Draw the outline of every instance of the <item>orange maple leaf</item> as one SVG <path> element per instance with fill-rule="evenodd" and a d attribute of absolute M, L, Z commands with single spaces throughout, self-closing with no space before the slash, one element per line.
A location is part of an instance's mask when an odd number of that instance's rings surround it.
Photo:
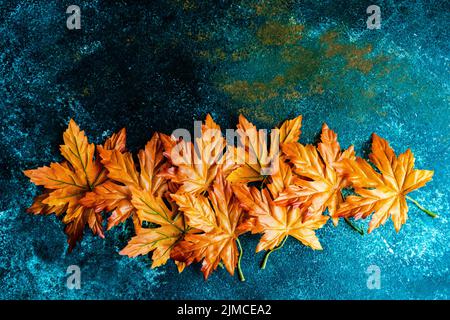
<path fill-rule="evenodd" d="M 381 138 L 377 134 L 372 134 L 372 152 L 369 156 L 371 161 L 379 171 L 378 173 L 366 160 L 359 157 L 355 160 L 348 159 L 343 161 L 341 168 L 347 175 L 357 195 L 348 196 L 337 212 L 337 215 L 342 217 L 367 218 L 370 214 L 374 213 L 369 225 L 369 233 L 386 222 L 389 217 L 392 218 L 396 231 L 398 232 L 407 219 L 408 207 L 406 201 L 408 193 L 425 185 L 433 177 L 433 171 L 414 169 L 414 157 L 410 149 L 397 157 L 387 141 Z"/>
<path fill-rule="evenodd" d="M 242 115 L 240 115 L 237 127 L 238 143 L 238 147 L 235 153 L 235 158 L 240 166 L 231 173 L 227 179 L 233 183 L 245 183 L 259 181 L 266 182 L 267 177 L 278 170 L 279 150 L 280 145 L 297 142 L 300 136 L 302 116 L 299 116 L 293 119 L 284 121 L 280 127 L 272 130 L 270 134 L 270 146 L 268 142 L 269 135 L 264 131 L 259 130 Z"/>
<path fill-rule="evenodd" d="M 245 183 L 259 181 L 265 181 L 270 174 L 278 169 L 278 165 L 277 161 L 278 159 L 280 137 L 278 129 L 273 130 L 270 135 L 271 142 L 270 147 L 268 142 L 269 136 L 267 131 L 259 130 L 241 114 L 239 117 L 239 122 L 237 126 L 238 145 L 235 156 L 239 167 L 230 173 L 226 179 L 232 183 Z M 283 138 L 286 140 L 292 139 L 287 128 L 283 129 L 284 134 Z"/>
<path fill-rule="evenodd" d="M 299 207 L 307 207 L 306 216 L 318 214 L 322 214 L 327 208 L 330 215 L 337 224 L 336 210 L 343 201 L 342 190 L 349 185 L 343 174 L 337 171 L 335 165 L 344 159 L 355 159 L 353 146 L 342 152 L 338 142 L 336 133 L 325 124 L 322 126 L 321 141 L 318 145 L 317 149 L 311 145 L 303 145 L 297 142 L 284 144 L 282 147 L 283 152 L 290 161 L 293 166 L 293 170 L 299 176 L 293 180 L 293 184 L 288 186 L 274 201 L 280 205 L 291 205 Z"/>
<path fill-rule="evenodd" d="M 181 194 L 173 194 L 172 197 L 176 202 L 180 209 L 184 214 L 189 226 L 203 232 L 187 234 L 184 239 L 176 246 L 172 252 L 172 257 L 176 260 L 181 261 L 189 265 L 193 262 L 199 262 L 203 260 L 202 271 L 206 280 L 214 269 L 215 271 L 221 260 L 229 273 L 233 275 L 237 265 L 241 280 L 244 280 L 240 267 L 239 261 L 242 254 L 242 250 L 238 238 L 242 234 L 248 231 L 250 227 L 243 211 L 236 200 L 229 183 L 225 180 L 220 170 L 207 197 L 203 195 L 194 195 L 189 193 Z M 240 254 L 238 251 L 237 244 L 240 248 Z"/>
<path fill-rule="evenodd" d="M 293 177 L 290 167 L 282 161 L 280 161 L 280 168 L 277 173 L 271 176 L 272 182 L 260 191 L 255 187 L 250 187 L 246 185 L 233 185 L 233 190 L 240 201 L 242 207 L 255 219 L 252 233 L 264 233 L 255 251 L 268 250 L 273 250 L 281 247 L 290 235 L 295 238 L 305 245 L 320 251 L 322 247 L 314 231 L 323 226 L 329 218 L 327 216 L 319 215 L 310 216 L 307 220 L 303 219 L 304 211 L 302 208 L 291 206 L 282 206 L 278 205 L 273 201 L 286 186 L 290 184 Z"/>
<path fill-rule="evenodd" d="M 212 117 L 208 114 L 201 130 L 201 137 L 196 137 L 195 142 L 195 146 L 192 142 L 181 140 L 178 141 L 173 137 L 161 134 L 165 150 L 164 154 L 169 159 L 173 166 L 160 175 L 171 180 L 171 182 L 179 185 L 178 193 L 182 194 L 186 192 L 196 194 L 207 192 L 214 180 L 219 169 L 226 175 L 235 168 L 234 151 L 233 147 L 228 147 L 219 127 L 213 120 Z"/>
<path fill-rule="evenodd" d="M 104 238 L 101 214 L 90 208 L 83 205 L 80 200 L 97 186 L 107 181 L 106 172 L 95 154 L 95 144 L 89 144 L 87 138 L 74 121 L 70 120 L 68 128 L 63 135 L 64 144 L 60 146 L 61 153 L 66 160 L 60 163 L 51 163 L 49 167 L 45 166 L 32 170 L 25 170 L 24 174 L 36 185 L 44 186 L 44 193 L 36 198 L 33 204 L 27 211 L 36 214 L 45 214 L 54 213 L 58 215 L 66 213 L 62 223 L 66 224 L 65 231 L 68 236 L 69 252 L 73 249 L 76 244 L 82 237 L 85 225 L 88 224 L 94 234 Z M 121 152 L 125 147 L 126 132 L 123 128 L 119 133 L 115 134 L 106 141 L 103 147 L 109 149 L 115 149 Z"/>
<path fill-rule="evenodd" d="M 132 203 L 136 210 L 140 220 L 150 222 L 159 226 L 150 228 L 141 228 L 136 230 L 136 236 L 131 239 L 125 248 L 121 250 L 120 254 L 134 257 L 152 252 L 152 268 L 165 264 L 170 257 L 174 246 L 190 231 L 185 224 L 183 215 L 179 214 L 176 209 L 176 206 L 168 204 L 161 196 L 156 196 L 150 192 L 137 188 L 131 187 L 132 197 Z M 179 272 L 183 270 L 184 264 L 178 264 Z"/>
<path fill-rule="evenodd" d="M 279 139 L 280 145 L 297 142 L 299 140 L 301 133 L 302 117 L 301 115 L 293 119 L 287 120 L 283 122 L 279 129 L 279 133 L 280 137 Z"/>
<path fill-rule="evenodd" d="M 154 134 L 143 150 L 140 150 L 138 155 L 140 172 L 138 172 L 131 153 L 99 147 L 99 152 L 102 163 L 107 170 L 109 180 L 102 184 L 97 186 L 93 191 L 87 194 L 80 202 L 87 206 L 95 208 L 96 212 L 108 211 L 112 213 L 108 220 L 108 230 L 131 217 L 133 218 L 135 229 L 140 229 L 142 222 L 137 215 L 133 214 L 137 212 L 131 202 L 132 196 L 131 188 L 143 189 L 160 197 L 167 189 L 167 184 L 164 178 L 157 176 L 167 165 L 162 152 L 162 145 L 158 134 Z"/>
<path fill-rule="evenodd" d="M 119 205 L 115 210 L 119 210 L 116 214 L 110 215 L 111 223 L 124 220 L 131 214 L 134 218 L 136 235 L 128 243 L 126 247 L 121 250 L 120 254 L 134 257 L 152 252 L 153 268 L 165 264 L 170 257 L 171 251 L 178 241 L 182 239 L 185 233 L 189 232 L 185 224 L 183 215 L 179 213 L 175 204 L 168 196 L 169 186 L 165 178 L 159 175 L 168 165 L 163 154 L 163 149 L 160 135 L 156 133 L 143 149 L 138 153 L 140 172 L 137 171 L 131 154 L 123 154 L 112 151 L 102 151 L 102 161 L 109 172 L 108 175 L 116 186 L 110 190 L 114 191 L 123 187 L 124 200 L 120 194 L 116 195 L 126 208 L 131 207 L 131 211 L 123 216 Z M 143 222 L 148 222 L 158 226 L 147 228 L 141 227 Z M 183 270 L 185 264 L 177 263 L 179 271 Z"/>

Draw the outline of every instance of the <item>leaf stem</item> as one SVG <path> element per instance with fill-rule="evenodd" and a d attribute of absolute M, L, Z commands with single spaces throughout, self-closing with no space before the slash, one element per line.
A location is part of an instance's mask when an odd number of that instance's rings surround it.
<path fill-rule="evenodd" d="M 279 249 L 284 245 L 288 237 L 286 235 L 285 237 L 279 246 L 278 246 L 271 250 L 268 250 L 265 255 L 261 265 L 261 269 L 265 269 L 268 259 L 271 253 L 278 250 Z"/>
<path fill-rule="evenodd" d="M 266 183 L 266 180 L 269 178 L 267 177 L 269 176 L 265 175 L 261 177 L 263 177 L 263 179 L 261 181 L 260 188 L 258 189 L 262 190 L 264 187 Z"/>
<path fill-rule="evenodd" d="M 236 241 L 238 245 L 239 249 L 239 254 L 237 267 L 238 271 L 239 280 L 243 282 L 245 281 L 245 279 L 244 275 L 242 271 L 241 264 L 241 259 L 243 254 L 243 250 L 240 242 L 238 238 L 236 238 Z"/>
<path fill-rule="evenodd" d="M 359 233 L 359 234 L 364 235 L 364 231 L 359 227 L 354 224 L 349 218 L 345 217 L 344 220 L 351 228 Z"/>
<path fill-rule="evenodd" d="M 405 196 L 406 198 L 407 199 L 414 203 L 421 211 L 425 212 L 425 213 L 433 218 L 435 218 L 439 216 L 435 213 L 425 208 L 421 205 L 420 206 L 419 202 L 412 198 L 408 196 Z"/>

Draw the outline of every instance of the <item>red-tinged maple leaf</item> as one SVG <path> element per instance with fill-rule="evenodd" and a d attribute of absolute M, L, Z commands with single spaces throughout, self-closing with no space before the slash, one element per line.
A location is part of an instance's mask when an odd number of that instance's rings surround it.
<path fill-rule="evenodd" d="M 108 181 L 97 187 L 83 199 L 85 203 L 95 207 L 96 212 L 107 211 L 113 211 L 108 221 L 108 229 L 126 220 L 131 216 L 134 222 L 136 236 L 131 239 L 127 245 L 120 253 L 132 257 L 152 253 L 153 262 L 152 267 L 157 267 L 166 263 L 170 256 L 171 248 L 185 233 L 184 219 L 182 215 L 176 215 L 176 207 L 170 198 L 165 198 L 165 194 L 169 189 L 167 181 L 158 174 L 169 165 L 164 158 L 162 145 L 159 134 L 155 133 L 144 149 L 139 151 L 138 157 L 139 161 L 139 171 L 136 167 L 131 153 L 99 148 L 102 163 L 107 170 Z M 158 227 L 142 228 L 143 221 L 158 225 Z M 178 269 L 182 272 L 184 264 L 178 263 Z"/>
<path fill-rule="evenodd" d="M 74 121 L 70 120 L 68 128 L 63 135 L 64 144 L 60 146 L 61 153 L 66 161 L 59 163 L 51 163 L 49 167 L 45 166 L 37 169 L 24 171 L 24 173 L 32 182 L 45 188 L 44 193 L 36 198 L 34 204 L 26 211 L 36 214 L 45 214 L 54 213 L 58 215 L 65 213 L 63 221 L 66 226 L 65 231 L 68 236 L 69 250 L 73 249 L 77 241 L 82 238 L 85 225 L 87 224 L 95 235 L 104 236 L 102 226 L 102 216 L 79 202 L 90 191 L 107 180 L 106 174 L 95 153 L 95 144 L 89 144 L 87 138 Z M 105 142 L 104 148 L 123 150 L 126 134 L 124 129 L 115 134 Z"/>
<path fill-rule="evenodd" d="M 118 150 L 99 147 L 99 152 L 102 163 L 107 170 L 107 175 L 110 180 L 96 187 L 93 192 L 88 193 L 80 202 L 87 206 L 95 208 L 96 212 L 108 211 L 112 213 L 108 220 L 108 230 L 126 220 L 132 216 L 136 230 L 140 228 L 142 223 L 138 215 L 133 215 L 136 211 L 131 201 L 132 197 L 131 188 L 141 189 L 152 193 L 157 196 L 161 196 L 167 189 L 167 184 L 164 178 L 157 175 L 162 171 L 167 164 L 162 153 L 162 145 L 157 132 L 146 145 L 144 149 L 139 151 L 138 157 L 140 171 L 138 172 L 131 153 Z"/>
<path fill-rule="evenodd" d="M 406 199 L 412 200 L 416 204 L 418 203 L 407 196 L 408 193 L 425 185 L 433 177 L 433 171 L 414 169 L 414 157 L 410 149 L 401 154 L 397 157 L 387 141 L 374 134 L 372 136 L 372 152 L 369 156 L 370 160 L 376 167 L 380 171 L 378 172 L 365 160 L 358 157 L 356 160 L 346 159 L 342 164 L 340 169 L 346 173 L 357 195 L 348 196 L 345 201 L 339 209 L 337 215 L 342 217 L 367 218 L 370 214 L 374 213 L 370 222 L 368 231 L 369 233 L 386 222 L 390 216 L 393 221 L 397 233 L 406 221 L 408 209 Z M 419 208 L 433 216 L 433 214 L 419 206 Z"/>
<path fill-rule="evenodd" d="M 239 242 L 238 237 L 242 234 L 248 231 L 250 226 L 243 211 L 233 193 L 230 184 L 225 180 L 220 170 L 214 181 L 213 186 L 207 197 L 203 195 L 194 195 L 189 193 L 179 194 L 173 194 L 172 197 L 176 202 L 180 209 L 184 214 L 189 226 L 198 230 L 202 231 L 202 233 L 191 233 L 186 235 L 183 241 L 176 245 L 171 254 L 172 258 L 185 263 L 189 265 L 194 262 L 198 262 L 202 261 L 202 269 L 205 279 L 215 270 L 221 261 L 232 276 L 237 265 L 241 281 L 245 280 L 241 271 L 239 262 L 242 254 L 242 249 Z M 240 253 L 238 250 L 239 245 Z"/>
<path fill-rule="evenodd" d="M 107 225 L 107 230 L 109 230 L 113 227 L 123 222 L 133 215 L 135 210 L 131 203 L 131 193 L 128 186 L 121 185 L 113 181 L 109 180 L 95 188 L 93 192 L 88 192 L 79 202 L 88 207 L 93 208 L 97 213 L 101 213 L 102 211 L 111 212 Z M 140 223 L 137 219 L 135 227 L 139 227 Z"/>
<path fill-rule="evenodd" d="M 165 149 L 164 153 L 173 165 L 160 175 L 171 180 L 171 182 L 180 186 L 177 192 L 181 194 L 186 193 L 200 194 L 208 191 L 216 176 L 219 168 L 223 171 L 225 176 L 235 168 L 235 162 L 233 158 L 233 147 L 228 147 L 219 127 L 208 113 L 205 121 L 201 129 L 201 137 L 195 137 L 195 144 L 184 140 L 177 140 L 173 137 L 162 135 L 162 138 Z"/>
<path fill-rule="evenodd" d="M 322 128 L 321 141 L 318 145 L 317 149 L 311 145 L 305 146 L 297 142 L 284 144 L 282 147 L 283 152 L 293 166 L 293 170 L 298 176 L 274 201 L 280 205 L 292 205 L 298 207 L 307 207 L 307 212 L 306 216 L 321 214 L 327 209 L 335 224 L 337 223 L 336 210 L 343 201 L 342 190 L 348 186 L 348 183 L 344 176 L 336 170 L 335 166 L 344 159 L 355 159 L 353 146 L 342 152 L 338 142 L 336 133 L 330 130 L 325 123 Z"/>

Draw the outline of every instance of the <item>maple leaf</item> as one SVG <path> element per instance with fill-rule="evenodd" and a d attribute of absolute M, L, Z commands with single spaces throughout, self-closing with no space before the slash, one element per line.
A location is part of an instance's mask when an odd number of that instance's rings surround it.
<path fill-rule="evenodd" d="M 277 170 L 278 166 L 278 159 L 280 135 L 278 129 L 271 130 L 270 139 L 271 139 L 270 148 L 267 142 L 268 136 L 267 132 L 263 130 L 259 130 L 242 115 L 240 115 L 237 127 L 238 143 L 238 147 L 236 153 L 236 161 L 240 166 L 229 174 L 227 180 L 233 183 L 245 183 L 259 181 L 265 181 L 269 175 Z M 297 133 L 290 133 L 290 130 L 297 127 L 298 121 L 295 121 L 290 124 L 286 124 L 283 128 L 283 139 L 287 141 L 294 139 Z"/>
<path fill-rule="evenodd" d="M 132 199 L 132 205 L 137 211 L 137 216 L 140 222 L 145 221 L 159 226 L 148 228 L 136 228 L 136 234 L 120 252 L 121 255 L 126 255 L 130 257 L 134 257 L 152 252 L 152 269 L 165 264 L 170 257 L 173 248 L 183 237 L 192 230 L 186 226 L 183 215 L 177 213 L 176 206 L 168 199 L 164 198 L 160 195 L 154 195 L 151 191 L 133 187 L 131 187 Z M 185 265 L 181 263 L 176 262 L 179 272 L 183 270 Z"/>
<path fill-rule="evenodd" d="M 314 231 L 320 228 L 328 221 L 328 216 L 318 215 L 312 216 L 305 220 L 303 218 L 304 209 L 298 207 L 277 205 L 273 200 L 285 187 L 291 183 L 292 175 L 290 167 L 283 162 L 280 162 L 280 170 L 275 174 L 271 176 L 272 182 L 260 191 L 255 187 L 251 187 L 242 184 L 238 185 L 233 185 L 233 190 L 240 202 L 242 207 L 249 212 L 250 215 L 256 219 L 255 225 L 252 229 L 252 233 L 264 233 L 256 248 L 256 252 L 263 250 L 272 250 L 270 252 L 279 248 L 283 245 L 288 236 L 292 236 L 305 245 L 317 250 L 323 249 Z M 266 256 L 263 263 L 264 269 L 268 254 Z"/>
<path fill-rule="evenodd" d="M 275 202 L 281 205 L 288 205 L 308 207 L 305 216 L 320 214 L 327 209 L 335 224 L 337 224 L 336 210 L 343 201 L 342 190 L 349 185 L 343 174 L 337 171 L 335 167 L 338 163 L 344 159 L 355 159 L 353 146 L 342 152 L 338 142 L 336 133 L 325 124 L 322 126 L 321 141 L 318 145 L 317 149 L 311 145 L 305 146 L 297 142 L 282 145 L 283 152 L 293 165 L 294 172 L 299 176 L 275 199 Z"/>
<path fill-rule="evenodd" d="M 341 168 L 347 175 L 357 195 L 348 196 L 337 212 L 337 215 L 342 217 L 367 218 L 370 214 L 374 213 L 369 225 L 368 233 L 386 222 L 389 217 L 393 220 L 394 226 L 397 232 L 398 232 L 407 219 L 408 207 L 406 201 L 408 193 L 425 185 L 433 177 L 433 171 L 414 169 L 414 157 L 410 149 L 397 157 L 387 141 L 381 138 L 377 134 L 372 134 L 372 152 L 369 156 L 370 161 L 374 164 L 379 171 L 378 172 L 366 161 L 359 157 L 355 160 L 348 159 L 343 162 Z"/>
<path fill-rule="evenodd" d="M 240 115 L 237 127 L 238 141 L 238 147 L 235 153 L 235 158 L 240 166 L 231 173 L 227 179 L 233 183 L 245 183 L 259 181 L 265 182 L 269 175 L 278 170 L 279 150 L 280 145 L 298 141 L 301 133 L 301 127 L 302 115 L 293 119 L 284 121 L 280 127 L 272 130 L 270 134 L 270 147 L 267 141 L 269 135 L 264 131 L 259 130 L 242 115 Z"/>
<path fill-rule="evenodd" d="M 187 234 L 183 240 L 174 249 L 171 254 L 174 259 L 185 263 L 189 265 L 194 262 L 199 262 L 203 260 L 202 265 L 202 270 L 206 280 L 214 269 L 215 270 L 221 261 L 232 276 L 237 265 L 241 281 L 245 280 L 240 268 L 240 259 L 242 255 L 242 249 L 238 237 L 242 234 L 248 231 L 250 226 L 246 220 L 245 214 L 236 199 L 230 185 L 223 177 L 223 173 L 219 170 L 210 192 L 207 197 L 203 195 L 195 195 L 187 193 L 183 194 L 173 194 L 172 197 L 176 202 L 180 209 L 185 215 L 188 225 L 202 232 Z M 241 252 L 238 252 L 238 245 Z"/>
<path fill-rule="evenodd" d="M 174 137 L 170 137 L 166 135 L 161 135 L 165 149 L 164 154 L 174 165 L 159 175 L 171 180 L 171 182 L 179 185 L 178 193 L 188 193 L 199 194 L 208 191 L 216 176 L 219 169 L 226 175 L 235 168 L 235 164 L 233 156 L 233 148 L 227 146 L 226 142 L 222 135 L 220 128 L 213 120 L 209 113 L 201 129 L 201 137 L 195 138 L 195 145 L 190 142 L 182 140 L 177 141 Z"/>
<path fill-rule="evenodd" d="M 118 183 L 122 183 L 126 189 L 127 199 L 133 209 L 132 214 L 138 222 L 135 226 L 136 236 L 131 239 L 125 248 L 121 250 L 120 254 L 134 257 L 152 252 L 153 268 L 165 264 L 170 257 L 171 251 L 177 242 L 182 239 L 189 230 L 185 224 L 183 216 L 178 212 L 175 203 L 165 195 L 170 188 L 165 178 L 159 175 L 168 165 L 163 155 L 163 148 L 159 133 L 154 135 L 143 150 L 138 153 L 140 172 L 138 173 L 133 162 L 131 155 L 106 152 L 104 159 L 105 166 L 110 170 L 109 177 Z M 141 228 L 141 224 L 145 221 L 157 225 L 157 227 Z M 177 263 L 178 271 L 182 271 L 185 265 L 181 263 Z M 110 217 L 115 221 L 114 214 Z"/>
<path fill-rule="evenodd" d="M 88 224 L 94 235 L 104 237 L 102 225 L 102 215 L 80 203 L 81 199 L 98 185 L 104 183 L 107 179 L 104 169 L 95 155 L 95 144 L 89 144 L 88 139 L 75 122 L 71 119 L 67 129 L 63 135 L 64 144 L 60 146 L 61 154 L 67 160 L 60 163 L 51 163 L 49 167 L 46 166 L 31 170 L 25 170 L 24 174 L 36 185 L 44 186 L 45 190 L 42 195 L 38 196 L 31 207 L 26 211 L 36 214 L 45 214 L 54 213 L 58 215 L 66 213 L 62 221 L 66 224 L 65 231 L 68 236 L 69 252 L 73 249 L 75 245 L 82 237 L 85 225 Z M 104 148 L 123 150 L 127 133 L 122 129 L 119 133 L 115 134 L 105 142 Z"/>
<path fill-rule="evenodd" d="M 148 142 L 143 150 L 140 150 L 138 154 L 140 172 L 138 172 L 131 153 L 118 150 L 110 150 L 105 148 L 99 147 L 99 152 L 102 163 L 107 170 L 107 175 L 110 180 L 96 187 L 93 192 L 88 193 L 80 202 L 89 207 L 94 207 L 96 212 L 108 211 L 113 213 L 108 219 L 108 230 L 131 217 L 133 218 L 135 229 L 140 229 L 142 221 L 133 213 L 137 212 L 131 202 L 132 196 L 131 187 L 144 190 L 160 196 L 167 190 L 167 184 L 164 178 L 157 176 L 167 165 L 162 152 L 162 144 L 158 135 L 156 132 Z"/>
<path fill-rule="evenodd" d="M 126 255 L 130 257 L 134 257 L 152 252 L 152 268 L 160 266 L 166 263 L 169 258 L 174 247 L 189 231 L 184 221 L 184 217 L 176 212 L 175 207 L 168 207 L 162 197 L 158 196 L 155 197 L 151 192 L 132 187 L 132 202 L 141 221 L 147 221 L 158 225 L 158 227 L 150 228 L 141 228 L 136 231 L 136 236 L 131 239 L 125 248 L 120 251 L 120 255 Z M 184 264 L 177 264 L 179 271 L 183 270 Z"/>
<path fill-rule="evenodd" d="M 282 125 L 280 126 L 279 131 L 280 138 L 279 139 L 280 145 L 282 145 L 288 143 L 298 142 L 299 139 L 301 134 L 302 117 L 301 115 L 293 119 L 284 121 Z"/>

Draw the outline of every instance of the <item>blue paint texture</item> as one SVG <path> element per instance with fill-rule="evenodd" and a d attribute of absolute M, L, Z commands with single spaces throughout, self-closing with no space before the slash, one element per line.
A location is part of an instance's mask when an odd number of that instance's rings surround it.
<path fill-rule="evenodd" d="M 449 222 L 450 196 L 449 35 L 450 5 L 448 1 L 249 1 L 197 1 L 193 0 L 137 1 L 76 1 L 0 0 L 0 195 L 0 299 L 450 299 L 450 229 Z M 258 268 L 263 254 L 253 254 L 259 236 L 245 235 L 242 241 L 245 252 L 242 263 L 247 280 L 244 284 L 220 269 L 204 282 L 197 264 L 179 274 L 172 262 L 157 269 L 151 269 L 149 257 L 130 259 L 118 254 L 132 234 L 129 225 L 120 226 L 107 233 L 104 240 L 94 237 L 87 230 L 81 244 L 69 255 L 62 223 L 54 216 L 34 216 L 24 213 L 39 189 L 29 182 L 21 171 L 61 160 L 58 148 L 69 119 L 74 118 L 94 142 L 100 142 L 113 131 L 127 126 L 129 149 L 134 152 L 143 147 L 154 131 L 170 132 L 176 128 L 192 128 L 194 120 L 203 119 L 209 111 L 223 128 L 233 128 L 240 111 L 261 127 L 272 127 L 284 119 L 300 114 L 304 115 L 301 142 L 313 143 L 323 121 L 336 131 L 343 146 L 354 144 L 359 155 L 367 157 L 369 136 L 373 131 L 390 141 L 397 154 L 411 148 L 415 155 L 417 168 L 435 170 L 434 181 L 411 195 L 429 209 L 439 213 L 439 218 L 431 219 L 411 204 L 407 223 L 397 235 L 391 221 L 363 238 L 343 223 L 336 227 L 329 223 L 318 232 L 324 251 L 313 251 L 290 238 L 283 249 L 273 254 L 265 271 Z M 80 5 L 82 15 L 82 30 L 67 31 L 65 10 L 71 4 Z M 372 4 L 380 5 L 382 12 L 382 29 L 373 31 L 366 28 L 366 8 Z M 81 267 L 81 290 L 69 290 L 66 286 L 66 269 L 70 264 Z M 366 269 L 375 264 L 381 269 L 381 289 L 368 290 Z"/>

